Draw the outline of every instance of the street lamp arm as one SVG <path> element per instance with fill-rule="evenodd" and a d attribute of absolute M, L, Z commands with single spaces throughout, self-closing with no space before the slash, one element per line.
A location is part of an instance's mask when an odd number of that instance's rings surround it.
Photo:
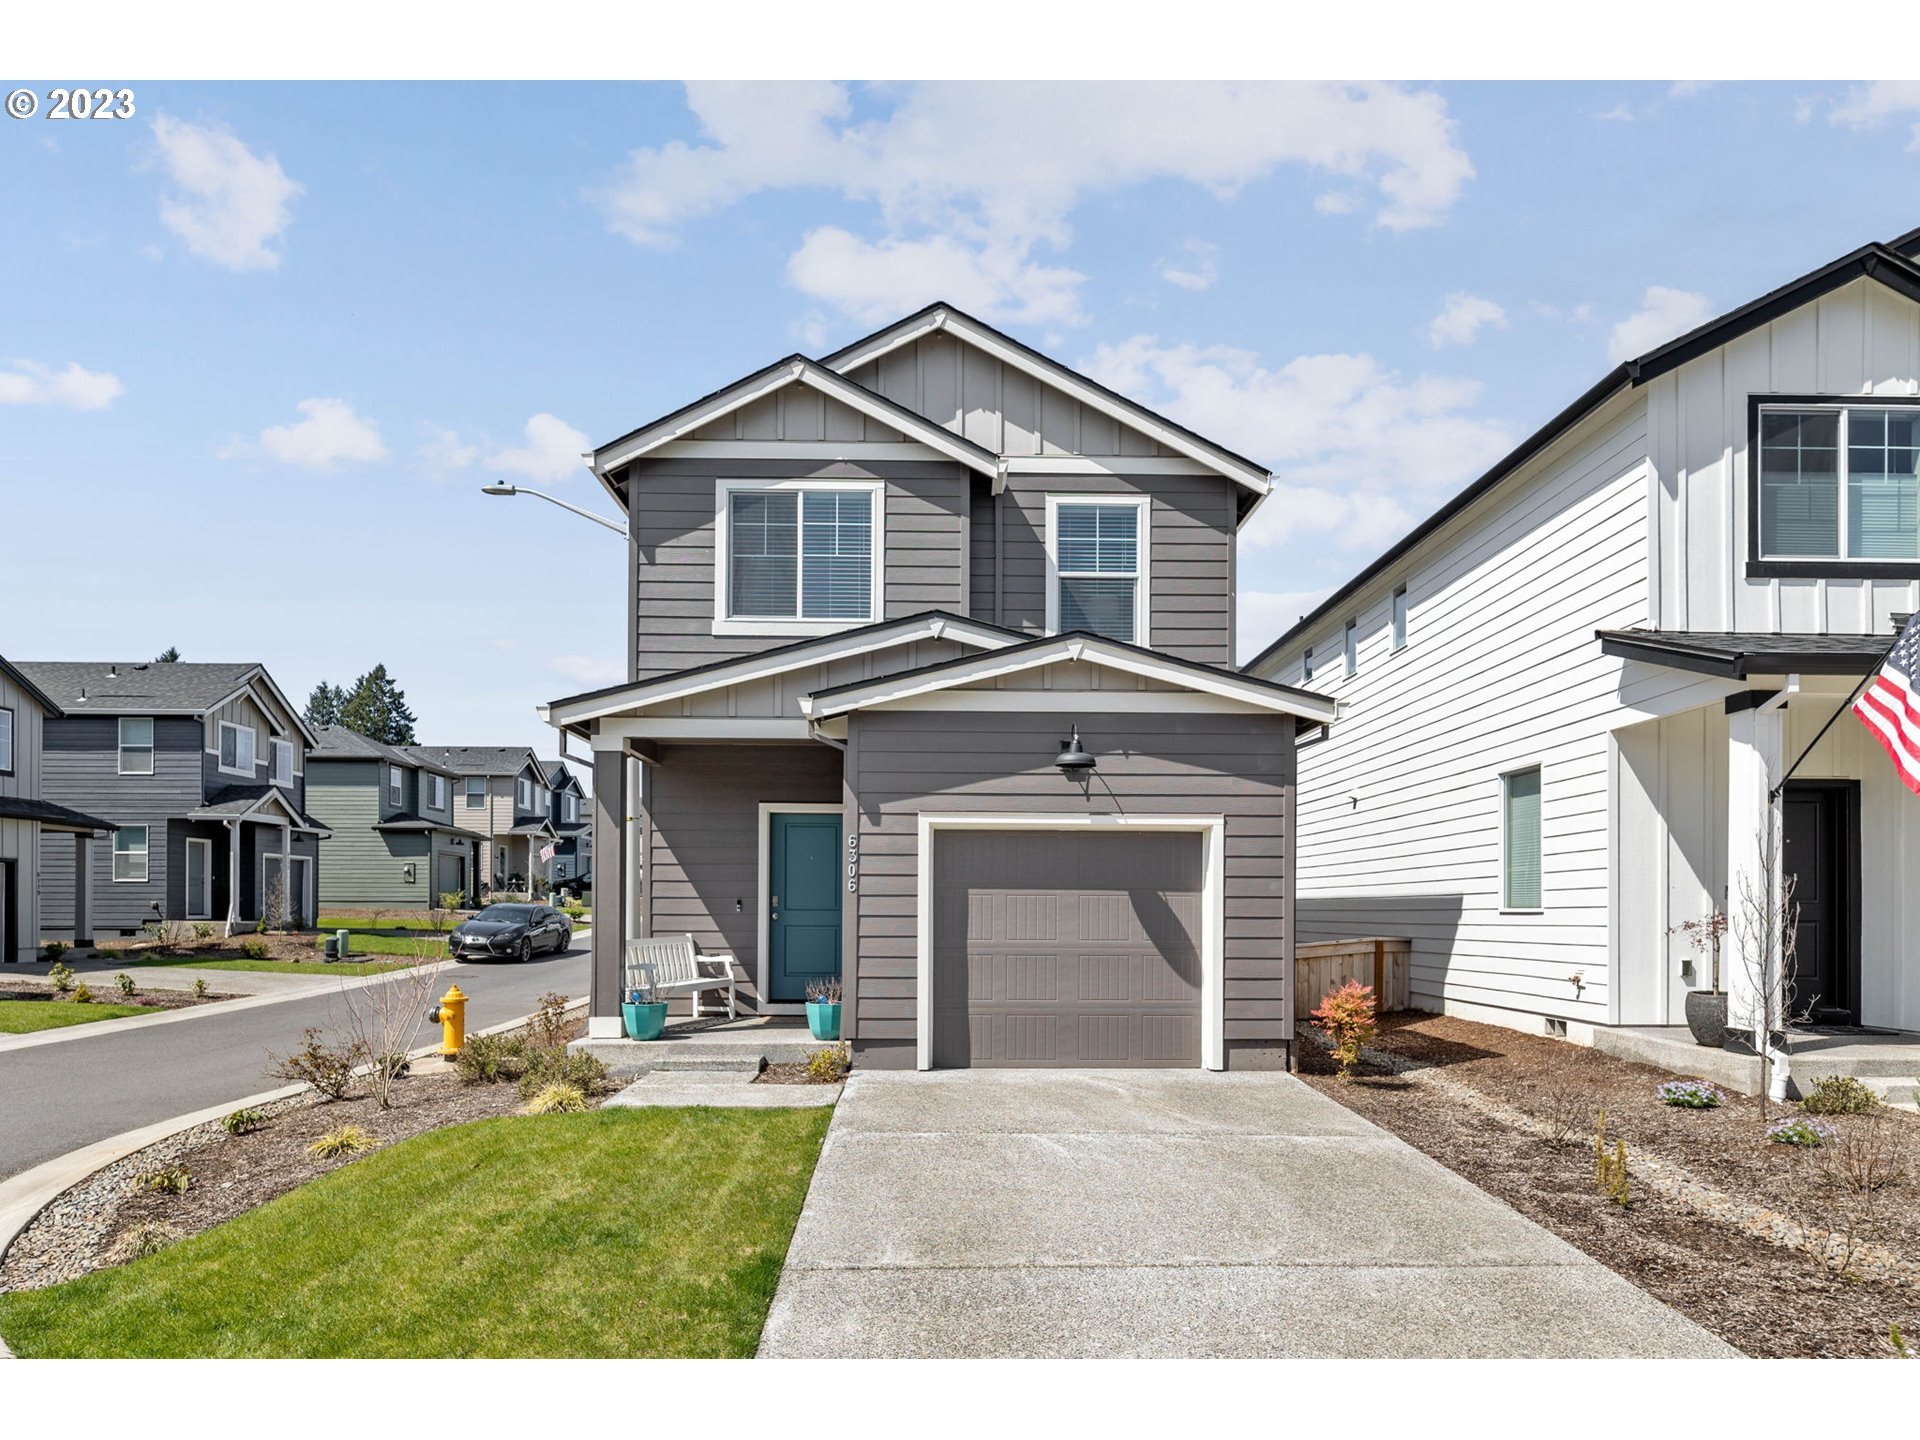
<path fill-rule="evenodd" d="M 619 522 L 538 490 L 511 485 L 488 485 L 482 487 L 482 492 L 489 495 L 503 496 L 526 495 L 542 499 L 574 514 L 583 517 L 618 533 L 624 538 L 628 535 L 627 527 Z"/>

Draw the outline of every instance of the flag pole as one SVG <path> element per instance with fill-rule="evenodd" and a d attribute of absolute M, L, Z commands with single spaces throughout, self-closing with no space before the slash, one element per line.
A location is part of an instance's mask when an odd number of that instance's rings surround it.
<path fill-rule="evenodd" d="M 1778 799 L 1785 785 L 1841 716 L 1851 710 L 1861 693 L 1880 671 L 1906 631 L 1901 627 L 1896 632 L 1884 653 L 1865 673 L 1854 690 L 1823 726 L 1768 794 L 1769 806 Z"/>

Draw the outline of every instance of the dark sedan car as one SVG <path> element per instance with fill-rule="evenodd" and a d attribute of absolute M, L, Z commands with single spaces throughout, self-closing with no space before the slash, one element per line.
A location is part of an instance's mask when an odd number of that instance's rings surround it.
<path fill-rule="evenodd" d="M 564 952 L 571 944 L 572 928 L 570 918 L 549 906 L 526 903 L 492 904 L 454 929 L 449 936 L 449 952 L 453 959 L 508 958 L 525 961 L 538 951 Z"/>

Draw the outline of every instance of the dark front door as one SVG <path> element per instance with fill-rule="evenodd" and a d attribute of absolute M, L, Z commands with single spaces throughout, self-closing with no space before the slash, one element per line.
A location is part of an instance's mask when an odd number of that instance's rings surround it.
<path fill-rule="evenodd" d="M 1793 902 L 1798 908 L 1792 1006 L 1794 1014 L 1807 1013 L 1815 1024 L 1858 1024 L 1858 790 L 1854 781 L 1789 782 L 1783 793 L 1783 875 L 1794 880 Z"/>
<path fill-rule="evenodd" d="M 839 977 L 841 953 L 841 815 L 820 813 L 774 812 L 769 818 L 769 1002 L 803 1003 L 808 982 Z"/>

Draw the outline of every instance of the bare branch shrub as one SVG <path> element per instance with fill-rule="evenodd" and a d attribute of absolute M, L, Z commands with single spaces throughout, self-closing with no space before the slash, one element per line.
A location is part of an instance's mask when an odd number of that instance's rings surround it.
<path fill-rule="evenodd" d="M 395 1083 L 408 1071 L 407 1055 L 415 1046 L 428 1009 L 436 974 L 418 961 L 406 970 L 394 972 L 373 986 L 341 989 L 346 1018 L 340 1028 L 350 1045 L 366 1058 L 368 1091 L 380 1109 L 392 1108 Z"/>
<path fill-rule="evenodd" d="M 1550 1079 L 1546 1083 L 1528 1088 L 1520 1097 L 1521 1107 L 1545 1127 L 1547 1142 L 1558 1147 L 1570 1146 L 1585 1135 L 1595 1121 L 1589 1095 L 1578 1086 L 1565 1080 Z"/>

